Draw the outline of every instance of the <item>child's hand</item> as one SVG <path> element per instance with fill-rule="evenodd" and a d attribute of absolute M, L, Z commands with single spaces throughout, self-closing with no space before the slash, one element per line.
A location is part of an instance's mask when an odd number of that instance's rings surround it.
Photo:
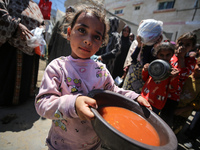
<path fill-rule="evenodd" d="M 93 99 L 89 97 L 85 96 L 78 96 L 75 103 L 75 106 L 77 114 L 81 120 L 90 120 L 94 118 L 94 114 L 93 113 L 90 109 L 90 106 L 96 108 L 96 110 L 98 106 L 97 105 L 96 100 Z"/>
<path fill-rule="evenodd" d="M 179 70 L 176 68 L 172 68 L 171 75 L 172 77 L 176 77 L 179 73 Z"/>
<path fill-rule="evenodd" d="M 144 72 L 145 71 L 148 71 L 149 63 L 146 63 L 143 67 Z"/>
<path fill-rule="evenodd" d="M 180 45 L 176 48 L 175 53 L 178 58 L 184 58 L 187 52 L 187 50 L 184 45 Z"/>
<path fill-rule="evenodd" d="M 141 96 L 137 96 L 139 97 L 136 99 L 138 103 L 150 109 L 151 111 L 152 109 L 152 108 L 150 104 L 146 99 Z"/>

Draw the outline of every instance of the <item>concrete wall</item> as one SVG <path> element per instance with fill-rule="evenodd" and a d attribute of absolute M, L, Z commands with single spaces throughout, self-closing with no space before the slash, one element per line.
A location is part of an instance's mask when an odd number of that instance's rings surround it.
<path fill-rule="evenodd" d="M 118 14 L 117 16 L 119 17 L 127 20 L 126 24 L 130 25 L 134 34 L 137 34 L 137 30 L 138 26 L 134 26 L 139 24 L 141 20 L 146 19 L 154 19 L 163 21 L 163 28 L 165 33 L 171 33 L 172 35 L 171 40 L 175 41 L 178 37 L 184 33 L 189 31 L 193 31 L 200 28 L 200 0 L 198 0 L 198 6 L 196 10 L 194 7 L 196 0 L 175 0 L 174 8 L 169 10 L 158 10 L 158 6 L 159 2 L 171 1 L 169 0 L 105 0 L 105 8 L 110 12 L 114 14 L 115 10 L 119 9 L 123 9 L 123 14 Z M 135 10 L 135 6 L 140 6 L 140 10 Z"/>
<path fill-rule="evenodd" d="M 108 9 L 108 16 L 110 16 L 110 13 L 114 15 L 115 10 L 123 9 L 123 13 L 121 14 L 115 15 L 118 17 L 124 22 L 128 25 L 131 26 L 132 31 L 136 36 L 137 32 L 138 25 L 142 19 L 154 19 L 158 20 L 163 21 L 164 36 L 165 40 L 167 37 L 164 35 L 169 35 L 168 37 L 169 39 L 174 41 L 181 35 L 186 32 L 195 30 L 200 29 L 200 0 L 198 0 L 198 5 L 196 9 L 194 7 L 196 0 L 175 0 L 175 3 L 173 9 L 165 10 L 158 10 L 158 6 L 159 2 L 172 1 L 174 0 L 104 0 L 104 6 L 107 11 Z M 65 3 L 65 7 L 86 2 L 86 0 L 67 0 Z M 137 6 L 141 6 L 139 10 L 135 10 L 136 5 Z"/>

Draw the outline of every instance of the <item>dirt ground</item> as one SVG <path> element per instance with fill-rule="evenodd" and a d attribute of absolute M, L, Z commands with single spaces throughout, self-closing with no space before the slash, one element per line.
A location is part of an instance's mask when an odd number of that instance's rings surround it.
<path fill-rule="evenodd" d="M 18 106 L 6 107 L 0 107 L 0 149 L 3 150 L 45 150 L 49 149 L 45 145 L 45 140 L 48 133 L 48 131 L 51 125 L 51 121 L 47 119 L 41 118 L 36 112 L 34 105 L 34 98 L 31 98 L 24 103 Z M 46 66 L 46 62 L 40 59 L 40 63 L 38 77 L 38 81 L 37 86 L 39 87 L 43 74 L 44 70 Z"/>

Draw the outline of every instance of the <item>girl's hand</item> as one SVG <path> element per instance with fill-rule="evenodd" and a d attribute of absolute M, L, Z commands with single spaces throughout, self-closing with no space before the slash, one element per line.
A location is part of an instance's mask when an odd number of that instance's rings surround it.
<path fill-rule="evenodd" d="M 179 58 L 184 58 L 187 52 L 187 50 L 184 45 L 181 45 L 177 47 L 175 51 L 176 56 Z"/>
<path fill-rule="evenodd" d="M 20 33 L 20 36 L 22 40 L 26 40 L 26 36 L 27 37 L 30 39 L 31 35 L 32 36 L 34 35 L 29 31 L 27 27 L 20 23 L 19 22 L 18 29 Z"/>
<path fill-rule="evenodd" d="M 150 109 L 151 111 L 152 109 L 152 108 L 150 104 L 146 99 L 141 96 L 137 96 L 139 97 L 136 99 L 138 103 Z"/>
<path fill-rule="evenodd" d="M 172 77 L 176 77 L 179 73 L 179 70 L 176 68 L 172 68 L 171 75 Z"/>
<path fill-rule="evenodd" d="M 146 63 L 143 67 L 144 72 L 145 71 L 148 71 L 149 63 Z"/>
<path fill-rule="evenodd" d="M 89 97 L 85 96 L 78 96 L 75 103 L 75 107 L 77 114 L 81 120 L 90 120 L 94 118 L 94 115 L 90 108 L 90 106 L 97 109 L 98 107 L 96 102 L 97 101 Z"/>

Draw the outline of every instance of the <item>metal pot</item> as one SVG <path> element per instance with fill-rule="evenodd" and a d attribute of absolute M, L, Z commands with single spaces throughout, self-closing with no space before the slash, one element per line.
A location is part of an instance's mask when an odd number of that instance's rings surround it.
<path fill-rule="evenodd" d="M 159 59 L 155 59 L 157 60 L 152 61 L 149 66 L 148 69 L 149 75 L 156 81 L 160 81 L 164 80 L 168 78 L 171 72 L 171 65 L 166 61 Z"/>
<path fill-rule="evenodd" d="M 103 118 L 96 109 L 92 108 L 91 109 L 95 116 L 95 119 L 91 121 L 92 124 L 95 131 L 102 141 L 102 143 L 106 145 L 106 147 L 115 150 L 145 150 L 149 149 L 154 150 L 176 150 L 178 145 L 178 143 L 176 137 L 174 133 L 168 125 L 157 115 L 152 111 L 143 106 L 140 106 L 138 103 L 131 99 L 129 99 L 124 96 L 120 94 L 105 90 L 94 90 L 90 92 L 89 92 L 88 96 L 95 99 L 97 101 L 98 107 L 99 108 L 106 106 L 116 106 L 128 109 L 136 113 L 148 121 L 156 130 L 159 136 L 160 140 L 160 146 L 153 146 L 142 143 L 131 138 L 125 135 L 113 127 L 106 121 Z"/>

